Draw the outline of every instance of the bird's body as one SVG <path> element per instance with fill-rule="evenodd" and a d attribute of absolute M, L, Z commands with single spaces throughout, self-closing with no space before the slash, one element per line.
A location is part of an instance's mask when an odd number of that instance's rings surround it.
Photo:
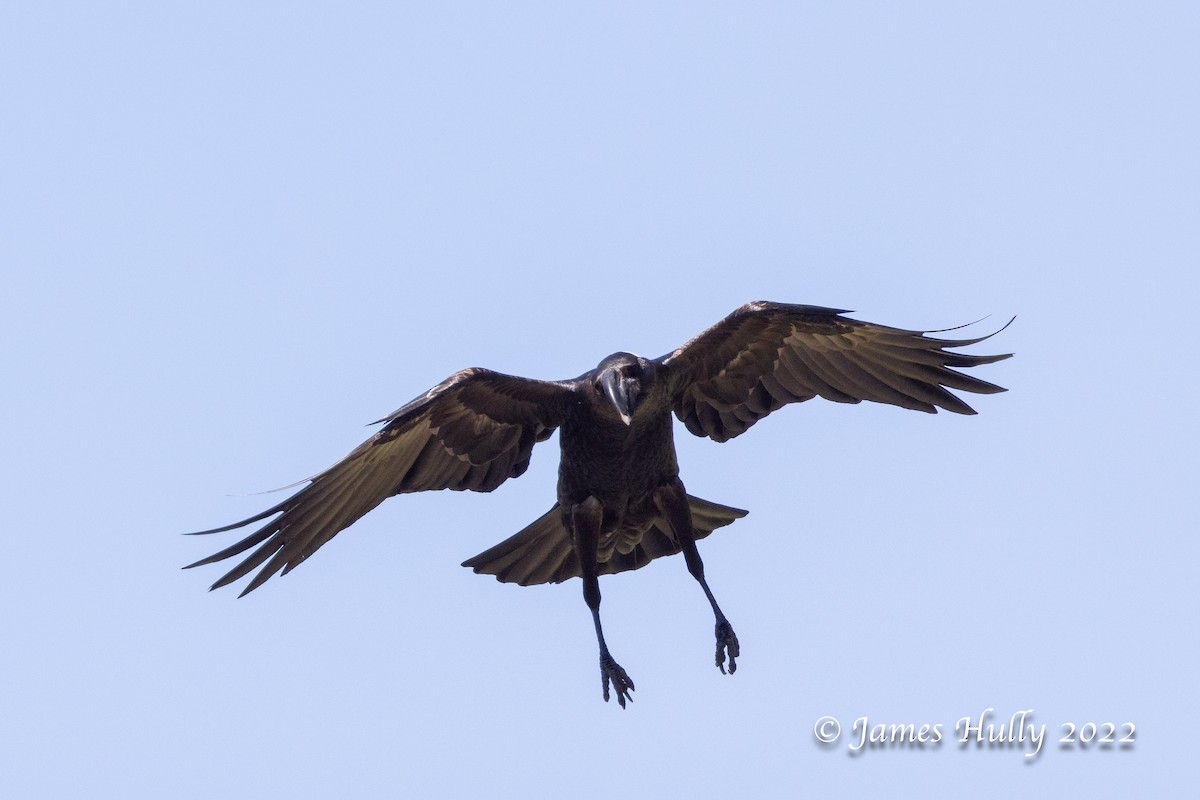
<path fill-rule="evenodd" d="M 224 586 L 261 567 L 243 595 L 281 571 L 285 574 L 389 495 L 435 489 L 489 491 L 526 470 L 533 446 L 559 430 L 561 455 L 556 505 L 521 531 L 463 565 L 523 585 L 581 578 L 599 643 L 605 700 L 611 683 L 623 707 L 634 684 L 607 651 L 599 616 L 599 575 L 638 568 L 659 557 L 681 552 L 711 604 L 716 621 L 717 666 L 734 671 L 740 644 L 708 586 L 695 542 L 747 512 L 689 496 L 682 485 L 674 446 L 672 413 L 694 434 L 725 442 L 781 406 L 819 396 L 839 402 L 878 401 L 933 413 L 938 406 L 959 413 L 975 413 L 945 387 L 989 394 L 1003 389 L 950 369 L 990 363 L 1009 356 L 972 356 L 947 351 L 985 339 L 944 340 L 846 318 L 836 309 L 762 302 L 747 304 L 676 351 L 655 360 L 621 352 L 604 359 L 596 369 L 566 381 L 536 381 L 478 369 L 462 370 L 389 416 L 377 434 L 287 500 L 247 520 L 202 533 L 225 531 L 278 515 L 249 537 L 191 566 L 200 566 L 257 548 L 212 587 Z"/>
<path fill-rule="evenodd" d="M 581 502 L 590 495 L 599 498 L 607 511 L 625 514 L 625 506 L 645 496 L 656 487 L 677 477 L 679 472 L 669 405 L 658 398 L 645 398 L 628 424 L 615 414 L 602 413 L 611 407 L 596 398 L 596 402 L 571 404 L 568 408 L 559 431 L 561 452 L 558 492 L 558 502 L 565 507 Z M 636 364 L 636 356 L 630 356 L 631 363 Z"/>

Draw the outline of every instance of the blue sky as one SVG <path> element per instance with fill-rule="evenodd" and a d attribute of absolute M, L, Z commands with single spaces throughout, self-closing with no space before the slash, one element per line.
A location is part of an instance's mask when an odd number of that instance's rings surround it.
<path fill-rule="evenodd" d="M 0 680 L 0 787 L 6 796 L 377 796 L 402 790 L 437 796 L 649 796 L 653 794 L 942 793 L 1126 796 L 1177 785 L 1194 749 L 1195 685 L 1195 379 L 1190 344 L 1200 236 L 1199 12 L 1187 3 L 823 4 L 169 4 L 41 2 L 0 10 L 0 317 L 6 540 Z M 608 643 L 639 686 L 630 710 L 601 702 L 593 633 L 577 583 L 520 590 L 457 566 L 543 513 L 553 501 L 556 443 L 539 446 L 528 474 L 489 495 L 440 493 L 391 499 L 296 571 L 247 597 L 204 590 L 222 571 L 178 569 L 234 539 L 177 536 L 256 513 L 279 496 L 247 496 L 322 470 L 370 434 L 365 426 L 460 368 L 476 365 L 533 377 L 570 378 L 616 349 L 660 356 L 750 299 L 837 305 L 872 321 L 918 329 L 1018 321 L 978 352 L 1015 351 L 1016 358 L 975 371 L 1011 391 L 972 399 L 976 418 L 814 402 L 785 409 L 724 446 L 678 433 L 683 476 L 692 493 L 752 512 L 701 544 L 710 581 L 744 646 L 734 678 L 712 667 L 710 609 L 678 558 L 602 582 Z M 821 716 L 894 724 L 942 724 L 946 741 L 925 750 L 818 745 L 812 727 Z M 1050 739 L 1030 764 L 1019 750 L 962 750 L 953 725 L 990 707 L 997 723 L 1030 708 Z M 1065 723 L 1135 723 L 1133 750 L 1066 749 L 1057 742 Z"/>

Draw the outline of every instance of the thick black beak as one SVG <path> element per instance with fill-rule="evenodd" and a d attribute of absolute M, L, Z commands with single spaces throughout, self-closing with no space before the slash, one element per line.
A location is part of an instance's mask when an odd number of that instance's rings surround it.
<path fill-rule="evenodd" d="M 602 388 L 623 422 L 627 425 L 631 425 L 631 420 L 638 398 L 638 387 L 628 378 L 623 376 L 615 369 L 604 370 L 600 378 Z"/>

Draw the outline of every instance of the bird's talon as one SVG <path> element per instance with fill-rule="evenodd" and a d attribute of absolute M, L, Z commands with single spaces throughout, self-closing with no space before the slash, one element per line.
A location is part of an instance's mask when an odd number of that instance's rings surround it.
<path fill-rule="evenodd" d="M 740 654 L 740 645 L 731 625 L 726 621 L 716 623 L 716 663 L 722 674 L 734 674 L 737 668 L 736 659 Z M 729 668 L 727 673 L 725 666 L 726 653 L 728 652 Z"/>
<path fill-rule="evenodd" d="M 610 698 L 610 681 L 612 689 L 616 691 L 619 705 L 624 709 L 627 701 L 632 702 L 633 698 L 629 693 L 635 690 L 633 681 L 629 678 L 624 669 L 609 656 L 602 656 L 600 662 L 603 690 L 603 698 L 607 703 Z"/>

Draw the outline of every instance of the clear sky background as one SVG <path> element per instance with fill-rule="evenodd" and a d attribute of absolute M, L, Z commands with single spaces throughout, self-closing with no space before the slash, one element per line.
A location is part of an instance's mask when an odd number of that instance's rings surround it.
<path fill-rule="evenodd" d="M 0 793 L 7 797 L 375 797 L 419 790 L 424 796 L 573 797 L 858 795 L 1125 796 L 1178 785 L 1196 751 L 1195 323 L 1200 243 L 1200 13 L 1194 3 L 420 3 L 37 3 L 6 3 L 0 11 L 0 345 L 4 534 L 0 674 Z M 724 446 L 677 431 L 684 480 L 693 493 L 752 512 L 700 545 L 713 587 L 744 645 L 734 678 L 713 668 L 711 611 L 679 558 L 602 581 L 608 642 L 639 688 L 628 711 L 601 701 L 593 631 L 577 584 L 520 589 L 457 566 L 541 514 L 553 503 L 557 441 L 539 446 L 528 474 L 489 495 L 440 493 L 391 499 L 296 571 L 245 598 L 205 589 L 224 569 L 178 570 L 236 539 L 177 535 L 251 515 L 282 496 L 246 496 L 319 472 L 371 433 L 366 426 L 460 368 L 477 365 L 531 377 L 571 378 L 616 349 L 660 356 L 752 298 L 831 305 L 889 325 L 938 329 L 990 316 L 971 332 L 1015 324 L 975 352 L 1015 351 L 1016 358 L 974 371 L 1011 391 L 972 399 L 978 417 L 813 402 L 787 408 Z M 941 746 L 848 753 L 846 740 L 819 746 L 812 729 L 819 717 L 943 726 Z M 954 723 L 993 707 L 995 723 L 1027 708 L 1048 730 L 1043 750 L 960 748 Z M 1061 747 L 1065 723 L 1135 723 L 1133 749 Z"/>

